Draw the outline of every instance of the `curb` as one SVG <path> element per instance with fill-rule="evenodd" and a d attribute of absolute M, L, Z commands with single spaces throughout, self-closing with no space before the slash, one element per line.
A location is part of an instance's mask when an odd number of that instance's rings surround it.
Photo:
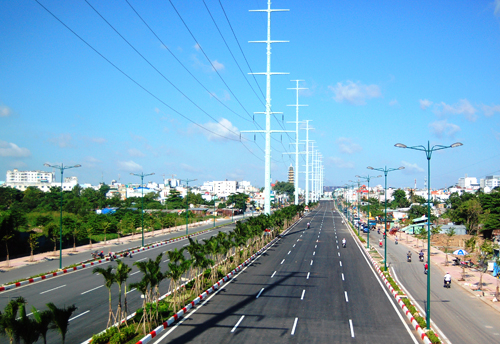
<path fill-rule="evenodd" d="M 147 335 L 137 342 L 136 344 L 145 344 L 158 335 L 165 329 L 170 326 L 191 309 L 201 301 L 211 294 L 231 278 L 244 267 L 250 264 L 254 260 L 258 257 L 266 250 L 277 242 L 281 237 L 276 237 L 266 245 L 237 267 L 203 293 L 180 310 L 175 314 L 152 331 Z M 289 227 L 284 233 L 285 234 L 295 226 L 300 220 L 298 220 Z"/>
<path fill-rule="evenodd" d="M 0 293 L 6 291 L 19 287 L 30 284 L 40 281 L 45 280 L 51 277 L 59 276 L 67 273 L 83 269 L 84 268 L 97 265 L 105 262 L 110 260 L 109 257 L 107 258 L 95 261 L 91 260 L 87 260 L 76 264 L 80 266 L 77 266 L 61 270 L 56 272 L 50 273 L 39 277 L 27 279 L 23 281 L 14 283 L 13 284 L 5 285 L 0 287 Z M 194 237 L 204 233 L 213 230 L 211 229 L 207 229 L 191 235 L 186 236 L 186 235 L 158 243 L 132 250 L 126 250 L 126 252 L 133 253 L 137 253 L 168 244 L 182 240 L 183 240 L 189 237 Z M 120 253 L 115 255 L 123 258 L 123 253 Z"/>
<path fill-rule="evenodd" d="M 401 308 L 412 325 L 419 335 L 421 340 L 426 344 L 432 344 L 425 331 L 421 327 L 403 302 L 401 296 L 396 292 L 383 273 L 379 266 L 369 253 L 369 251 L 362 244 L 361 246 L 366 253 L 376 271 L 383 281 Z M 359 242 L 357 235 L 355 236 Z M 437 335 L 435 331 L 433 331 L 436 335 Z M 345 216 L 341 213 L 343 217 Z"/>

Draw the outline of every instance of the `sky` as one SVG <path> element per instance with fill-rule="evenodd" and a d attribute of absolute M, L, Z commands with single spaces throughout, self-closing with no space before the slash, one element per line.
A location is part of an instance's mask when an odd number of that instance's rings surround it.
<path fill-rule="evenodd" d="M 248 42 L 267 40 L 267 14 L 248 10 L 267 9 L 267 1 L 194 0 L 190 1 L 0 0 L 0 181 L 8 170 L 50 170 L 42 164 L 83 165 L 64 174 L 78 177 L 80 183 L 139 182 L 131 173 L 156 173 L 146 179 L 162 183 L 164 178 L 192 179 L 191 186 L 214 180 L 249 180 L 256 186 L 264 186 L 264 135 L 241 132 L 265 128 L 265 111 L 266 76 L 248 74 L 266 71 L 266 44 Z M 344 185 L 356 177 L 381 174 L 366 168 L 406 168 L 388 174 L 388 186 L 424 188 L 428 162 L 424 152 L 393 147 L 397 142 L 411 146 L 464 144 L 460 147 L 434 152 L 431 159 L 431 188 L 453 186 L 463 176 L 482 178 L 500 172 L 500 0 L 454 1 L 374 1 L 291 1 L 274 0 L 271 8 L 290 10 L 272 13 L 271 39 L 290 42 L 272 44 L 271 71 L 290 74 L 271 76 L 271 105 L 274 112 L 271 129 L 294 131 L 271 135 L 272 180 L 286 180 L 289 165 L 295 164 L 294 151 L 296 107 L 287 106 L 297 103 L 294 79 L 300 81 L 299 101 L 299 121 L 310 120 L 309 138 L 323 157 L 325 185 Z M 299 187 L 304 188 L 305 154 L 300 156 Z M 299 140 L 305 140 L 305 130 L 299 130 Z M 370 185 L 383 184 L 382 179 L 372 181 Z"/>

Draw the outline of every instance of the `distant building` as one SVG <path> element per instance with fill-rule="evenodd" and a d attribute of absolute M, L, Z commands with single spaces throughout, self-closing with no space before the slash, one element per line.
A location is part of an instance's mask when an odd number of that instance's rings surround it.
<path fill-rule="evenodd" d="M 478 188 L 479 186 L 478 182 L 476 177 L 468 177 L 468 175 L 466 173 L 465 177 L 459 178 L 457 186 L 461 187 L 462 188 Z"/>
<path fill-rule="evenodd" d="M 294 184 L 294 170 L 292 164 L 290 164 L 290 166 L 288 170 L 288 183 L 290 183 Z"/>
<path fill-rule="evenodd" d="M 6 176 L 6 181 L 4 185 L 5 186 L 14 188 L 24 192 L 29 187 L 36 187 L 42 191 L 49 192 L 51 187 L 60 187 L 61 183 L 55 181 L 55 172 L 48 172 L 36 170 L 37 171 L 20 171 L 15 169 L 11 171 L 7 171 Z M 64 191 L 71 191 L 78 183 L 78 178 L 74 176 L 65 178 L 62 187 Z"/>
<path fill-rule="evenodd" d="M 486 176 L 485 178 L 480 179 L 480 187 L 483 188 L 489 188 L 490 190 L 495 188 L 496 187 L 500 186 L 500 175 L 494 175 L 490 176 Z"/>
<path fill-rule="evenodd" d="M 220 198 L 224 198 L 228 196 L 237 192 L 237 181 L 230 181 L 227 180 L 223 181 L 214 181 L 213 184 L 213 192 Z"/>

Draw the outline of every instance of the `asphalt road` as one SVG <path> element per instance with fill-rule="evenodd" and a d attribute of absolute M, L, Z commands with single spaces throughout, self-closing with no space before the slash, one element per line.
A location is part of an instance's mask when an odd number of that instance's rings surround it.
<path fill-rule="evenodd" d="M 162 333 L 152 342 L 157 343 L 321 343 L 418 343 L 406 320 L 376 276 L 367 260 L 341 221 L 340 215 L 331 211 L 332 202 L 321 202 L 321 206 L 302 221 L 251 265 L 204 303 L 193 310 L 175 326 Z M 340 242 L 344 236 L 347 240 L 347 247 L 343 249 Z M 307 221 L 311 221 L 311 229 L 305 229 Z"/>
<path fill-rule="evenodd" d="M 59 307 L 75 304 L 78 308 L 70 321 L 69 330 L 66 339 L 66 343 L 80 343 L 106 328 L 108 316 L 108 291 L 104 284 L 104 278 L 100 275 L 92 273 L 93 267 L 91 267 L 17 288 L 0 293 L 0 310 L 3 310 L 10 299 L 22 296 L 28 301 L 27 313 L 31 313 L 31 307 L 34 306 L 38 309 L 46 309 L 47 302 L 52 302 Z M 188 244 L 188 239 L 179 241 L 135 254 L 132 258 L 122 258 L 132 269 L 127 284 L 138 282 L 143 277 L 136 267 L 132 265 L 135 261 L 141 261 L 150 258 L 155 259 L 159 253 L 177 248 L 179 249 Z M 127 295 L 130 314 L 142 306 L 142 300 L 139 292 L 132 290 Z M 215 235 L 220 231 L 228 232 L 234 228 L 234 223 L 199 235 L 194 238 L 199 241 Z M 112 288 L 112 304 L 115 312 L 118 298 L 118 287 L 116 283 Z M 50 331 L 48 338 L 48 343 L 60 343 L 60 337 L 56 332 Z M 160 286 L 160 291 L 162 295 L 168 291 L 169 281 L 165 279 Z M 106 268 L 107 264 L 117 264 L 113 262 L 107 262 L 97 265 Z M 0 343 L 8 343 L 8 339 L 0 336 Z M 167 268 L 166 255 L 162 264 L 165 271 Z M 197 227 L 197 231 L 203 230 L 203 227 Z M 179 235 L 179 233 L 173 233 L 170 237 Z M 156 236 L 154 240 L 160 240 L 160 236 Z M 163 236 L 162 241 L 169 236 Z"/>
<path fill-rule="evenodd" d="M 444 334 L 446 342 L 455 344 L 462 343 L 500 343 L 500 314 L 463 288 L 453 283 L 450 289 L 443 288 L 443 279 L 444 273 L 437 267 L 431 264 L 431 320 Z M 412 263 L 406 262 L 406 253 L 408 249 L 402 245 L 395 245 L 392 240 L 387 240 L 388 246 L 387 259 L 388 263 L 395 273 L 396 277 L 403 285 L 413 300 L 417 302 L 423 315 L 425 314 L 427 299 L 427 277 L 423 272 L 423 263 L 418 260 L 418 254 L 412 253 Z M 370 235 L 372 245 L 378 247 L 378 241 L 382 236 L 373 231 Z M 385 250 L 377 248 L 383 257 Z M 424 261 L 428 259 L 426 253 Z"/>
<path fill-rule="evenodd" d="M 49 260 L 35 264 L 23 266 L 9 271 L 0 270 L 0 285 L 9 282 L 25 278 L 28 278 L 43 272 L 47 272 L 57 270 L 59 269 L 59 252 L 55 258 L 56 259 Z M 135 235 L 134 240 L 130 242 L 131 237 L 122 238 L 121 243 L 103 248 L 104 252 L 106 253 L 110 250 L 118 252 L 118 251 L 127 250 L 132 248 L 141 246 L 141 235 Z M 98 248 L 101 250 L 102 245 L 95 244 L 93 249 L 77 254 L 71 254 L 67 256 L 63 256 L 63 267 L 73 265 L 91 258 L 91 253 Z M 155 237 L 149 237 L 145 238 L 145 245 L 181 236 L 185 234 L 185 230 L 163 235 L 158 233 Z M 189 233 L 191 234 L 205 229 L 209 229 L 213 227 L 212 223 L 195 228 L 189 227 Z M 227 224 L 231 224 L 232 220 L 222 220 L 217 221 L 217 225 Z M 234 221 L 240 220 L 242 216 L 237 216 Z M 47 253 L 47 257 L 51 255 L 51 253 Z"/>

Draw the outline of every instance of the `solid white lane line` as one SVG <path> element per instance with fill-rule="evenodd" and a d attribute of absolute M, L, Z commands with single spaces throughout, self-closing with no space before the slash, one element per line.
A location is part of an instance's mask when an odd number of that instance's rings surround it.
<path fill-rule="evenodd" d="M 87 293 L 93 291 L 102 287 L 104 287 L 104 285 L 100 285 L 102 286 L 99 286 L 95 288 L 89 290 L 82 293 L 80 294 L 82 295 Z"/>
<path fill-rule="evenodd" d="M 307 279 L 309 279 L 310 273 L 309 271 L 306 278 Z"/>
<path fill-rule="evenodd" d="M 285 259 L 283 259 L 281 263 L 281 265 L 284 263 Z"/>
<path fill-rule="evenodd" d="M 354 337 L 354 332 L 353 328 L 352 319 L 349 319 L 350 328 L 351 332 L 351 337 L 354 338 L 355 336 Z"/>
<path fill-rule="evenodd" d="M 256 299 L 258 299 L 261 294 L 264 290 L 266 288 L 262 288 L 258 294 L 257 293 Z"/>
<path fill-rule="evenodd" d="M 342 261 L 339 261 L 341 268 L 342 266 Z"/>
<path fill-rule="evenodd" d="M 136 271 L 138 272 L 135 272 L 129 275 L 131 276 L 136 274 L 140 272 L 141 271 Z"/>
<path fill-rule="evenodd" d="M 298 321 L 298 317 L 297 319 L 296 317 L 292 328 L 291 335 L 294 335 L 296 327 Z"/>
<path fill-rule="evenodd" d="M 39 293 L 42 294 L 55 290 L 66 286 L 67 285 L 63 285 L 49 290 L 47 290 L 46 291 Z"/>
<path fill-rule="evenodd" d="M 168 262 L 170 260 L 168 259 L 166 260 L 162 261 L 164 262 Z"/>
<path fill-rule="evenodd" d="M 188 244 L 190 243 L 183 245 L 183 247 L 190 245 Z"/>
<path fill-rule="evenodd" d="M 348 298 L 347 291 L 345 291 L 345 296 L 346 302 L 349 302 Z"/>
<path fill-rule="evenodd" d="M 132 292 L 136 290 L 136 288 L 135 288 L 131 289 L 131 290 L 127 292 L 127 294 Z"/>
<path fill-rule="evenodd" d="M 288 253 L 288 256 L 291 252 L 291 249 Z"/>
<path fill-rule="evenodd" d="M 305 291 L 304 289 L 301 296 L 301 300 L 303 300 L 304 299 Z"/>
<path fill-rule="evenodd" d="M 137 262 L 140 261 L 147 259 L 149 257 L 143 257 L 145 258 L 140 258 L 142 259 L 137 260 Z"/>
<path fill-rule="evenodd" d="M 86 311 L 74 317 L 69 319 L 68 322 L 73 320 L 91 311 L 89 310 Z"/>
<path fill-rule="evenodd" d="M 275 276 L 276 272 L 275 270 L 271 277 L 272 278 Z"/>
<path fill-rule="evenodd" d="M 344 274 L 342 272 L 342 279 L 344 282 Z"/>
<path fill-rule="evenodd" d="M 313 257 L 315 254 L 315 250 L 313 253 Z"/>
<path fill-rule="evenodd" d="M 246 315 L 243 315 L 236 324 L 231 331 L 231 333 L 233 333 L 241 322 L 245 316 Z"/>
<path fill-rule="evenodd" d="M 312 265 L 313 264 L 313 260 L 312 259 L 310 265 Z"/>

